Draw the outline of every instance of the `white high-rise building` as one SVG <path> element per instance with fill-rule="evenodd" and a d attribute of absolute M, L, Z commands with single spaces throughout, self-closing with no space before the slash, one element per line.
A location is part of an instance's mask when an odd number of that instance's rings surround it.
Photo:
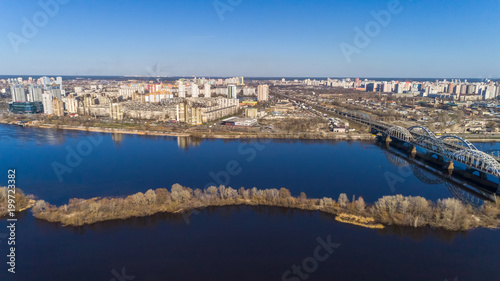
<path fill-rule="evenodd" d="M 66 110 L 67 110 L 69 114 L 72 114 L 77 113 L 78 107 L 78 102 L 74 97 L 70 95 L 69 97 L 63 97 L 62 101 L 64 102 Z"/>
<path fill-rule="evenodd" d="M 10 88 L 13 102 L 26 102 L 26 95 L 24 85 L 20 84 L 11 84 Z"/>
<path fill-rule="evenodd" d="M 52 96 L 52 97 L 56 97 L 57 99 L 61 100 L 63 95 L 61 88 L 58 86 L 51 86 L 48 88 L 48 92 L 50 92 Z"/>
<path fill-rule="evenodd" d="M 494 85 L 490 85 L 486 87 L 486 89 L 482 92 L 484 93 L 483 96 L 485 100 L 494 99 L 496 96 L 496 86 Z"/>
<path fill-rule="evenodd" d="M 43 94 L 42 86 L 37 84 L 32 84 L 31 86 L 30 84 L 28 91 L 29 89 L 28 96 L 28 101 L 33 102 L 38 102 L 42 101 L 42 92 Z"/>
<path fill-rule="evenodd" d="M 388 83 L 390 82 L 384 81 L 382 85 L 381 90 L 382 92 L 386 92 L 388 93 L 392 92 L 392 84 Z"/>
<path fill-rule="evenodd" d="M 211 96 L 211 88 L 210 84 L 206 83 L 205 85 L 204 83 L 204 97 L 206 98 L 210 98 Z"/>
<path fill-rule="evenodd" d="M 404 92 L 404 86 L 401 82 L 397 84 L 396 83 L 396 87 L 395 92 L 398 94 L 400 94 Z"/>
<path fill-rule="evenodd" d="M 197 84 L 193 83 L 192 83 L 190 87 L 191 95 L 191 97 L 198 97 L 199 95 L 200 90 L 199 89 Z"/>
<path fill-rule="evenodd" d="M 259 85 L 258 88 L 258 101 L 267 101 L 269 98 L 269 86 L 267 85 Z"/>
<path fill-rule="evenodd" d="M 186 93 L 185 86 L 182 82 L 179 82 L 178 91 L 178 96 L 182 98 L 185 98 L 186 97 Z"/>
<path fill-rule="evenodd" d="M 228 91 L 228 98 L 232 99 L 236 99 L 237 97 L 237 87 L 234 85 L 230 85 L 227 87 Z"/>
<path fill-rule="evenodd" d="M 53 96 L 49 93 L 46 93 L 42 94 L 42 102 L 44 110 L 44 113 L 49 115 L 53 114 L 52 97 Z"/>
<path fill-rule="evenodd" d="M 42 82 L 45 89 L 49 86 L 50 86 L 50 78 L 46 76 L 44 76 L 40 79 L 42 79 Z"/>

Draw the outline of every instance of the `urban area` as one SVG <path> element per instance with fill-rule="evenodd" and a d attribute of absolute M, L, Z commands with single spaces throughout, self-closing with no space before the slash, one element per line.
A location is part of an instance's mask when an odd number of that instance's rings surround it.
<path fill-rule="evenodd" d="M 356 78 L 334 79 L 254 79 L 241 77 L 225 78 L 135 78 L 106 79 L 47 77 L 11 78 L 0 80 L 2 122 L 28 126 L 46 126 L 60 128 L 106 128 L 116 130 L 125 130 L 186 133 L 211 133 L 243 136 L 247 133 L 262 134 L 266 136 L 303 133 L 302 138 L 334 138 L 338 136 L 369 136 L 367 129 L 327 113 L 324 109 L 333 108 L 363 112 L 369 117 L 408 127 L 416 124 L 425 126 L 436 132 L 463 134 L 481 134 L 493 138 L 500 127 L 498 123 L 500 86 L 498 82 L 488 80 L 476 81 L 453 79 L 410 81 L 382 81 Z"/>

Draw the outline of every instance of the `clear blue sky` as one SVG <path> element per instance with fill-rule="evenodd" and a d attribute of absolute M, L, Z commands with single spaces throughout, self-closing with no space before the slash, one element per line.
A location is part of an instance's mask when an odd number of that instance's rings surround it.
<path fill-rule="evenodd" d="M 392 16 L 390 23 L 371 39 L 370 43 L 362 48 L 347 61 L 340 47 L 341 42 L 354 45 L 355 27 L 363 28 L 373 19 L 370 12 L 386 9 L 389 1 L 369 0 L 306 1 L 300 0 L 219 0 L 223 3 L 236 3 L 232 10 L 223 13 L 223 21 L 219 16 L 212 0 L 185 0 L 181 1 L 155 0 L 69 0 L 41 27 L 29 38 L 19 43 L 17 53 L 11 42 L 13 34 L 23 36 L 23 16 L 33 23 L 33 17 L 43 11 L 36 0 L 0 0 L 0 28 L 2 38 L 0 42 L 0 74 L 95 75 L 146 75 L 150 72 L 175 76 L 187 75 L 208 76 L 319 76 L 340 77 L 349 76 L 372 77 L 447 77 L 500 78 L 500 0 L 461 1 L 417 0 L 400 0 L 402 11 Z"/>

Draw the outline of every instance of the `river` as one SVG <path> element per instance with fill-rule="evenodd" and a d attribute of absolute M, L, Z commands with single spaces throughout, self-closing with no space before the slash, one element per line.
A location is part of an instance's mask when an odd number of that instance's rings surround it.
<path fill-rule="evenodd" d="M 279 208 L 241 207 L 210 208 L 184 215 L 158 214 L 150 217 L 100 223 L 82 227 L 66 227 L 34 219 L 29 212 L 21 213 L 16 229 L 16 274 L 7 273 L 7 241 L 2 235 L 7 233 L 5 220 L 0 222 L 0 280 L 121 280 L 116 276 L 125 273 L 132 280 L 282 280 L 283 274 L 290 280 L 314 280 L 499 280 L 500 268 L 495 261 L 500 250 L 500 235 L 497 230 L 482 229 L 459 233 L 428 229 L 413 229 L 398 227 L 375 230 L 339 223 L 330 216 L 314 212 L 294 211 Z M 449 183 L 426 184 L 406 165 L 397 165 L 400 160 L 374 142 L 350 142 L 282 140 L 260 141 L 178 139 L 170 137 L 157 137 L 105 134 L 17 127 L 0 125 L 0 175 L 4 171 L 3 185 L 7 184 L 7 169 L 16 169 L 17 183 L 25 192 L 56 205 L 65 204 L 71 198 L 90 198 L 98 196 L 122 196 L 179 183 L 192 188 L 202 188 L 214 184 L 224 184 L 231 187 L 288 188 L 294 196 L 304 191 L 311 198 L 331 197 L 336 199 L 340 193 L 363 198 L 371 204 L 381 196 L 399 194 L 425 197 L 432 200 L 451 197 Z M 323 261 L 314 258 L 315 249 L 328 240 L 337 245 L 333 252 L 322 249 L 327 255 Z M 301 274 L 292 273 L 294 264 L 302 267 Z"/>

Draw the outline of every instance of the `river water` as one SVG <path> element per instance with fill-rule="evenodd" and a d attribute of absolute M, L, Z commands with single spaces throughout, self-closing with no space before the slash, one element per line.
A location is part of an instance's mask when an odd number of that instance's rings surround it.
<path fill-rule="evenodd" d="M 438 230 L 391 227 L 379 231 L 335 222 L 330 216 L 314 212 L 294 211 L 278 208 L 242 207 L 207 208 L 188 215 L 157 214 L 151 217 L 101 223 L 82 227 L 66 227 L 34 219 L 29 212 L 21 213 L 16 229 L 16 274 L 7 273 L 7 258 L 6 221 L 0 221 L 0 280 L 136 280 L 282 280 L 284 274 L 300 264 L 302 273 L 288 273 L 285 280 L 500 280 L 500 270 L 497 259 L 500 248 L 500 232 L 480 228 L 463 234 Z M 99 196 L 120 196 L 179 183 L 194 188 L 222 184 L 233 187 L 288 188 L 294 196 L 304 191 L 311 198 L 331 197 L 336 199 L 340 193 L 362 197 L 371 204 L 381 196 L 399 194 L 425 197 L 432 200 L 451 197 L 450 185 L 445 183 L 427 184 L 399 159 L 374 142 L 288 141 L 278 140 L 266 141 L 204 140 L 106 134 L 13 127 L 0 125 L 0 184 L 7 185 L 7 169 L 16 169 L 17 183 L 25 192 L 57 205 L 66 203 L 71 198 L 89 198 Z M 320 249 L 327 256 L 323 262 L 313 258 L 316 247 L 329 240 L 337 245 L 333 252 Z"/>

